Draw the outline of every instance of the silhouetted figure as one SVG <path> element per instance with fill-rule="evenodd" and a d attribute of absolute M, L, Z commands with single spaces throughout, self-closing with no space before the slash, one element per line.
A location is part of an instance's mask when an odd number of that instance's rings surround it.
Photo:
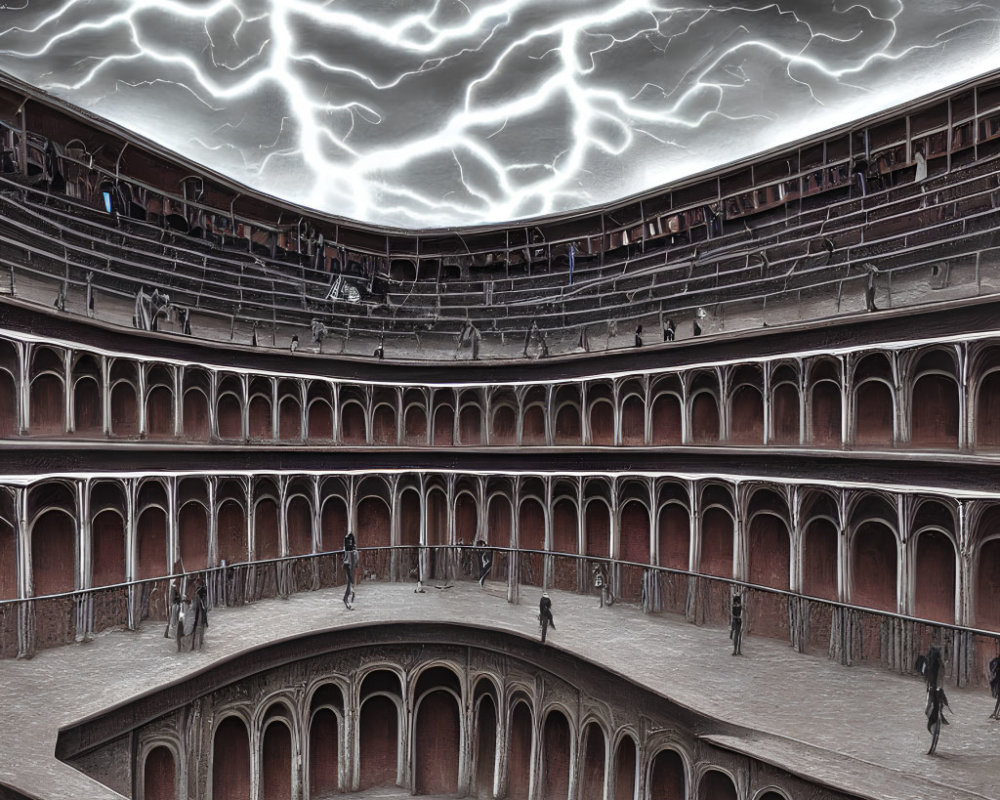
<path fill-rule="evenodd" d="M 194 636 L 192 642 L 192 649 L 200 650 L 204 643 L 205 630 L 208 628 L 208 595 L 207 588 L 204 582 L 199 580 L 197 586 L 194 603 L 195 609 L 195 623 Z"/>
<path fill-rule="evenodd" d="M 835 249 L 834 244 L 832 240 L 828 238 L 824 238 L 822 243 L 824 249 L 827 253 L 827 259 L 825 263 L 828 266 L 832 260 Z"/>
<path fill-rule="evenodd" d="M 593 575 L 594 587 L 600 592 L 600 608 L 613 605 L 615 599 L 609 582 L 605 565 L 602 563 L 596 563 L 593 568 Z"/>
<path fill-rule="evenodd" d="M 551 600 L 546 592 L 542 594 L 539 605 L 539 621 L 541 637 L 541 642 L 545 643 L 548 628 L 550 627 L 555 630 L 554 622 L 551 610 L 552 605 Z"/>
<path fill-rule="evenodd" d="M 878 310 L 875 303 L 876 283 L 876 277 L 878 273 L 878 269 L 874 266 L 866 263 L 865 267 L 868 271 L 868 275 L 865 294 L 866 311 L 871 312 Z"/>
<path fill-rule="evenodd" d="M 384 360 L 384 350 L 383 343 L 380 341 L 377 347 L 373 353 L 373 357 L 379 360 Z"/>
<path fill-rule="evenodd" d="M 311 325 L 312 341 L 321 347 L 328 333 L 328 328 L 322 323 L 319 320 L 313 319 Z"/>
<path fill-rule="evenodd" d="M 479 556 L 479 561 L 480 569 L 478 578 L 478 582 L 481 588 L 484 588 L 485 580 L 489 575 L 493 566 L 494 556 L 493 551 L 486 547 L 486 542 L 480 539 L 476 543 L 476 547 L 481 549 Z"/>
<path fill-rule="evenodd" d="M 676 326 L 672 319 L 666 319 L 663 324 L 663 342 L 671 342 L 675 340 Z"/>
<path fill-rule="evenodd" d="M 298 335 L 292 335 L 290 342 L 290 352 L 295 353 L 299 346 L 299 339 Z M 256 328 L 254 331 L 254 336 L 253 345 L 257 346 L 258 342 L 257 341 Z"/>
<path fill-rule="evenodd" d="M 355 597 L 354 585 L 357 566 L 358 566 L 358 554 L 355 537 L 352 532 L 348 532 L 344 540 L 344 562 L 343 564 L 346 577 L 346 586 L 343 601 L 348 610 L 352 610 Z"/>
<path fill-rule="evenodd" d="M 990 685 L 992 696 L 997 699 L 993 712 L 989 718 L 994 719 L 1000 719 L 1000 658 L 994 658 L 989 664 Z"/>
<path fill-rule="evenodd" d="M 693 336 L 700 336 L 702 333 L 702 328 L 700 323 L 697 318 L 693 320 Z"/>
<path fill-rule="evenodd" d="M 640 348 L 643 344 L 642 335 L 642 326 L 641 324 L 637 326 L 635 333 L 635 346 Z"/>
<path fill-rule="evenodd" d="M 590 348 L 589 337 L 586 326 L 581 329 L 580 336 L 578 342 L 578 347 L 585 352 L 590 352 Z"/>
<path fill-rule="evenodd" d="M 941 726 L 949 724 L 943 713 L 945 707 L 950 708 L 943 689 L 940 685 L 943 677 L 943 666 L 940 649 L 935 646 L 931 646 L 926 656 L 918 657 L 915 667 L 917 672 L 925 678 L 927 691 L 927 700 L 925 711 L 928 720 L 927 727 L 932 736 L 932 742 L 927 755 L 934 755 L 940 732 Z"/>
<path fill-rule="evenodd" d="M 95 300 L 92 282 L 94 275 L 93 271 L 88 271 L 86 278 L 86 304 L 88 316 L 92 318 L 94 316 L 95 304 Z"/>
<path fill-rule="evenodd" d="M 54 305 L 55 308 L 60 311 L 64 311 L 66 302 L 66 284 L 64 281 L 60 286 Z"/>
<path fill-rule="evenodd" d="M 739 594 L 735 594 L 732 599 L 730 637 L 733 643 L 733 656 L 741 655 L 741 650 L 743 621 L 742 617 L 743 613 L 742 599 Z"/>
<path fill-rule="evenodd" d="M 190 336 L 192 334 L 190 320 L 190 309 L 186 308 L 178 308 L 178 321 L 180 325 L 182 334 Z"/>

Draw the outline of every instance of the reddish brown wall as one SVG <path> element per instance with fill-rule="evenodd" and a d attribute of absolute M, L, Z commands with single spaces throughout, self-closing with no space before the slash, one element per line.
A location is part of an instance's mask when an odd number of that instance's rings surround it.
<path fill-rule="evenodd" d="M 751 583 L 784 590 L 789 590 L 790 564 L 790 541 L 787 529 L 781 520 L 770 514 L 759 514 L 751 521 L 749 533 L 749 578 Z"/>
<path fill-rule="evenodd" d="M 799 444 L 799 428 L 800 420 L 799 397 L 797 389 L 790 384 L 779 384 L 774 390 L 772 396 L 772 440 L 775 444 L 790 445 Z"/>
<path fill-rule="evenodd" d="M 398 715 L 396 705 L 386 696 L 378 695 L 364 701 L 360 712 L 359 735 L 360 789 L 396 785 L 398 764 Z"/>
<path fill-rule="evenodd" d="M 452 794 L 458 792 L 458 775 L 460 744 L 460 725 L 458 704 L 452 694 L 438 689 L 423 697 L 418 708 L 414 729 L 415 733 L 415 786 L 417 794 Z"/>
<path fill-rule="evenodd" d="M 343 444 L 361 445 L 366 443 L 366 424 L 362 407 L 356 403 L 345 403 L 341 409 L 341 440 Z"/>
<path fill-rule="evenodd" d="M 480 702 L 477 723 L 476 761 L 474 795 L 480 798 L 493 798 L 496 747 L 497 723 L 495 706 L 491 697 L 485 695 Z"/>
<path fill-rule="evenodd" d="M 636 750 L 634 742 L 631 738 L 625 737 L 619 744 L 616 756 L 616 770 L 614 800 L 633 800 L 635 796 L 636 784 L 635 778 L 636 768 Z"/>
<path fill-rule="evenodd" d="M 650 564 L 650 535 L 649 516 L 645 507 L 640 502 L 629 502 L 622 508 L 620 526 L 620 556 L 622 560 Z"/>
<path fill-rule="evenodd" d="M 595 723 L 589 723 L 584 732 L 584 754 L 581 777 L 580 796 L 584 798 L 603 798 L 605 771 L 605 740 L 602 729 Z"/>
<path fill-rule="evenodd" d="M 645 426 L 645 421 L 644 417 L 645 409 L 642 401 L 637 396 L 629 396 L 624 401 L 621 412 L 621 429 L 622 443 L 626 445 L 640 445 L 644 444 Z"/>
<path fill-rule="evenodd" d="M 922 376 L 914 385 L 911 409 L 911 442 L 913 446 L 933 448 L 956 448 L 958 444 L 959 408 L 958 386 L 952 378 L 936 374 Z"/>
<path fill-rule="evenodd" d="M 211 430 L 208 403 L 207 398 L 200 390 L 190 389 L 184 393 L 183 402 L 183 432 L 186 439 L 201 441 L 209 440 Z"/>
<path fill-rule="evenodd" d="M 168 748 L 160 746 L 154 748 L 147 754 L 144 767 L 143 794 L 143 800 L 176 800 L 176 774 L 173 754 Z"/>
<path fill-rule="evenodd" d="M 119 514 L 111 510 L 105 510 L 97 515 L 92 524 L 92 586 L 104 586 L 124 582 L 126 578 L 126 563 L 124 522 Z"/>
<path fill-rule="evenodd" d="M 659 564 L 666 567 L 685 570 L 689 569 L 690 537 L 690 522 L 688 510 L 676 503 L 672 503 L 662 507 L 660 511 L 658 536 L 659 540 Z"/>
<path fill-rule="evenodd" d="M 230 564 L 243 562 L 247 560 L 247 536 L 246 519 L 242 507 L 236 502 L 231 501 L 222 504 L 219 509 L 217 524 L 218 548 L 218 558 Z"/>
<path fill-rule="evenodd" d="M 267 800 L 291 800 L 292 794 L 292 750 L 290 729 L 282 722 L 276 721 L 268 724 L 264 732 L 261 757 L 261 796 Z"/>
<path fill-rule="evenodd" d="M 545 719 L 543 734 L 541 800 L 568 800 L 571 739 L 569 725 L 564 715 L 557 711 L 551 711 Z"/>
<path fill-rule="evenodd" d="M 828 381 L 821 381 L 813 387 L 811 395 L 811 442 L 816 445 L 829 446 L 839 446 L 842 438 L 841 429 L 841 393 L 836 384 Z"/>
<path fill-rule="evenodd" d="M 185 570 L 199 570 L 208 566 L 208 523 L 207 510 L 198 502 L 188 502 L 181 509 L 179 514 L 178 527 L 180 556 Z"/>
<path fill-rule="evenodd" d="M 733 573 L 734 528 L 732 518 L 720 508 L 711 508 L 704 512 L 702 524 L 702 537 L 701 572 L 710 575 L 731 578 Z"/>
<path fill-rule="evenodd" d="M 508 800 L 529 800 L 532 729 L 531 713 L 525 703 L 517 703 L 512 711 L 510 727 L 510 743 L 508 751 Z"/>
<path fill-rule="evenodd" d="M 837 600 L 838 535 L 835 526 L 829 520 L 817 519 L 808 524 L 804 537 L 803 570 L 803 594 L 833 600 Z"/>
<path fill-rule="evenodd" d="M 570 403 L 566 403 L 558 410 L 555 421 L 555 431 L 554 440 L 556 444 L 581 444 L 581 429 L 580 414 L 578 408 Z"/>
<path fill-rule="evenodd" d="M 763 399 L 759 390 L 749 385 L 742 385 L 734 392 L 731 399 L 731 408 L 730 439 L 733 443 L 750 445 L 763 443 Z"/>
<path fill-rule="evenodd" d="M 614 442 L 614 413 L 613 406 L 608 402 L 595 402 L 591 404 L 590 415 L 591 442 L 596 445 L 612 446 Z"/>
<path fill-rule="evenodd" d="M 227 718 L 220 724 L 215 733 L 213 748 L 212 779 L 212 800 L 250 800 L 250 749 L 248 732 L 242 720 L 232 716 Z"/>
<path fill-rule="evenodd" d="M 167 524 L 165 512 L 159 507 L 149 507 L 142 512 L 137 523 L 137 578 L 142 579 L 162 576 L 169 574 L 167 555 Z"/>
<path fill-rule="evenodd" d="M 856 395 L 855 414 L 856 426 L 855 443 L 859 445 L 872 446 L 891 446 L 893 439 L 893 418 L 894 412 L 891 392 L 888 386 L 880 381 L 871 380 L 864 383 L 857 388 Z"/>
<path fill-rule="evenodd" d="M 338 766 L 339 760 L 338 727 L 336 715 L 329 709 L 319 709 L 313 718 L 310 728 L 309 773 L 310 793 L 313 798 L 337 792 L 338 787 Z"/>
<path fill-rule="evenodd" d="M 891 531 L 883 525 L 875 522 L 867 522 L 862 525 L 855 535 L 852 548 L 853 568 L 851 601 L 856 604 L 883 610 L 896 611 L 896 593 L 897 559 L 895 540 Z"/>
<path fill-rule="evenodd" d="M 720 420 L 718 406 L 715 398 L 710 392 L 699 392 L 692 401 L 691 422 L 691 441 L 697 443 L 710 443 L 719 441 L 720 429 Z"/>
<path fill-rule="evenodd" d="M 146 404 L 146 433 L 149 438 L 165 438 L 173 436 L 173 396 L 170 390 L 162 386 L 157 386 L 148 392 Z"/>
<path fill-rule="evenodd" d="M 917 546 L 915 595 L 915 613 L 918 617 L 952 623 L 955 623 L 955 580 L 956 562 L 955 549 L 950 539 L 943 533 L 936 531 L 925 531 L 918 537 Z"/>
<path fill-rule="evenodd" d="M 698 800 L 737 800 L 736 789 L 731 779 L 726 774 L 712 770 L 704 774 L 699 785 Z"/>
<path fill-rule="evenodd" d="M 687 796 L 685 775 L 683 762 L 678 754 L 671 750 L 664 750 L 656 754 L 653 762 L 650 775 L 649 795 L 651 799 L 676 800 L 683 800 Z"/>
<path fill-rule="evenodd" d="M 17 434 L 17 414 L 16 387 L 13 379 L 5 370 L 0 370 L 0 437 L 9 437 Z"/>
<path fill-rule="evenodd" d="M 546 440 L 545 437 L 545 419 L 543 410 L 541 406 L 535 405 L 525 409 L 522 424 L 522 444 L 531 445 L 544 445 Z"/>
<path fill-rule="evenodd" d="M 30 433 L 38 435 L 52 435 L 64 432 L 63 383 L 58 378 L 50 374 L 42 374 L 30 383 Z"/>
<path fill-rule="evenodd" d="M 74 408 L 74 426 L 77 433 L 87 435 L 100 435 L 103 430 L 103 415 L 101 394 L 97 381 L 92 378 L 86 377 L 78 380 L 75 385 L 73 398 Z"/>
<path fill-rule="evenodd" d="M 598 557 L 608 557 L 610 553 L 610 512 L 606 504 L 599 500 L 593 500 L 586 506 L 585 523 L 585 537 L 586 555 Z"/>
<path fill-rule="evenodd" d="M 651 423 L 652 427 L 651 439 L 653 444 L 665 445 L 670 444 L 680 444 L 682 440 L 682 423 L 681 406 L 677 397 L 671 394 L 661 394 L 655 401 L 653 406 Z"/>

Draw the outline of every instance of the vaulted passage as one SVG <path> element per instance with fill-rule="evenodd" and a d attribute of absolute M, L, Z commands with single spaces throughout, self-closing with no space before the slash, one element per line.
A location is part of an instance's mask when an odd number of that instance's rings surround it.
<path fill-rule="evenodd" d="M 242 720 L 236 717 L 229 716 L 220 724 L 215 733 L 213 746 L 212 779 L 212 800 L 250 800 L 250 745 L 248 731 Z"/>
<path fill-rule="evenodd" d="M 550 711 L 545 720 L 543 735 L 542 770 L 541 800 L 567 800 L 569 788 L 571 738 L 568 721 L 560 711 Z"/>
<path fill-rule="evenodd" d="M 366 789 L 375 787 L 396 785 L 399 759 L 398 726 L 398 713 L 396 704 L 386 695 L 376 695 L 364 701 L 361 710 L 359 729 L 360 789 Z"/>
<path fill-rule="evenodd" d="M 853 569 L 852 598 L 853 603 L 878 609 L 892 611 L 896 611 L 896 591 L 897 557 L 895 538 L 891 530 L 884 525 L 876 522 L 867 522 L 862 525 L 855 535 L 852 547 Z"/>
<path fill-rule="evenodd" d="M 478 798 L 493 798 L 493 793 L 496 753 L 497 739 L 497 723 L 496 706 L 491 696 L 485 694 L 480 701 L 477 722 L 475 760 L 476 767 L 474 789 Z"/>
<path fill-rule="evenodd" d="M 309 763 L 309 785 L 312 796 L 319 797 L 336 792 L 338 787 L 339 740 L 337 717 L 331 709 L 323 708 L 315 713 L 310 728 Z"/>
<path fill-rule="evenodd" d="M 655 755 L 650 774 L 650 798 L 662 798 L 666 800 L 682 800 L 687 797 L 685 772 L 683 762 L 678 754 L 672 750 L 664 750 Z"/>
<path fill-rule="evenodd" d="M 457 792 L 460 743 L 460 725 L 458 702 L 452 694 L 444 690 L 435 690 L 424 696 L 416 712 L 415 741 L 415 781 L 417 794 L 449 794 Z"/>
<path fill-rule="evenodd" d="M 143 785 L 143 800 L 176 800 L 176 769 L 173 754 L 167 747 L 159 746 L 152 749 L 146 757 L 144 768 Z"/>
<path fill-rule="evenodd" d="M 584 731 L 584 757 L 581 778 L 581 797 L 603 797 L 605 775 L 605 739 L 602 729 L 595 723 L 589 723 Z"/>
<path fill-rule="evenodd" d="M 511 714 L 508 757 L 508 797 L 512 800 L 529 800 L 531 771 L 530 767 L 532 751 L 532 724 L 531 713 L 526 704 L 518 701 L 515 705 Z"/>
<path fill-rule="evenodd" d="M 698 800 L 737 800 L 736 788 L 731 778 L 724 773 L 714 770 L 710 770 L 703 775 L 699 787 Z"/>
<path fill-rule="evenodd" d="M 614 800 L 634 800 L 636 784 L 637 754 L 634 740 L 627 736 L 622 739 L 617 748 L 616 759 Z"/>

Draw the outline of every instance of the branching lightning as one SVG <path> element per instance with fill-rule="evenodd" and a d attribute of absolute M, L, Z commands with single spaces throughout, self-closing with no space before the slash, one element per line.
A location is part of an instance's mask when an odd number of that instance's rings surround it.
<path fill-rule="evenodd" d="M 394 227 L 445 227 L 498 222 L 603 203 L 778 145 L 999 67 L 1000 0 L 869 0 L 826 4 L 808 0 L 681 5 L 665 0 L 414 0 L 402 13 L 386 0 L 64 0 L 59 7 L 29 0 L 20 7 L 0 6 L 0 68 L 153 139 L 262 191 L 338 215 Z"/>

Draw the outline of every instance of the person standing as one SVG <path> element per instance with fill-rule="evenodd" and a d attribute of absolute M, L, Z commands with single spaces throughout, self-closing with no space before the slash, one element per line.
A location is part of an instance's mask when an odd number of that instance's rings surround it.
<path fill-rule="evenodd" d="M 358 563 L 358 554 L 354 533 L 349 531 L 345 537 L 344 542 L 344 560 L 343 564 L 346 577 L 346 586 L 343 601 L 348 610 L 353 610 L 352 604 L 355 598 L 354 586 L 356 571 Z"/>
<path fill-rule="evenodd" d="M 480 572 L 478 578 L 478 582 L 481 588 L 485 588 L 484 584 L 492 569 L 494 557 L 492 550 L 486 547 L 486 542 L 480 539 L 476 543 L 477 548 L 480 548 L 479 561 L 480 559 Z"/>
<path fill-rule="evenodd" d="M 742 627 L 742 612 L 743 614 L 742 600 L 740 594 L 735 594 L 732 599 L 731 614 L 731 622 L 730 637 L 733 642 L 733 656 L 741 655 Z"/>
<path fill-rule="evenodd" d="M 552 605 L 551 600 L 546 592 L 542 594 L 539 605 L 539 621 L 541 633 L 541 642 L 545 643 L 548 628 L 550 627 L 555 630 L 554 622 L 551 609 Z"/>

